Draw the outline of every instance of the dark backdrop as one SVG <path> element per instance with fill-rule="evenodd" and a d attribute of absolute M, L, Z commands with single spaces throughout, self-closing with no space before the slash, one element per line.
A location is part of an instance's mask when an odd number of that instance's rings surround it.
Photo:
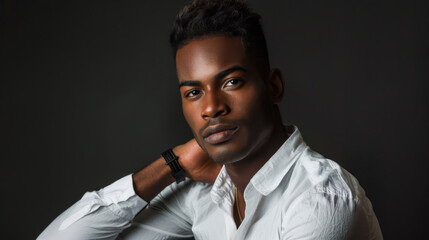
<path fill-rule="evenodd" d="M 98 189 L 129 173 L 136 171 L 156 158 L 162 150 L 189 140 L 192 136 L 181 113 L 179 93 L 173 60 L 168 43 L 168 36 L 174 17 L 185 1 L 87 1 L 79 4 L 74 1 L 5 1 L 3 7 L 2 55 L 0 95 L 1 123 L 1 239 L 34 239 L 54 218 L 88 191 Z M 250 5 L 263 16 L 272 65 L 282 70 L 286 84 L 286 93 L 281 108 L 285 122 L 296 124 L 302 132 L 305 140 L 313 149 L 338 162 L 358 178 L 371 200 L 386 239 L 416 239 L 426 231 L 428 151 L 428 9 L 423 2 L 403 1 L 360 1 L 353 3 L 346 1 L 254 1 Z"/>

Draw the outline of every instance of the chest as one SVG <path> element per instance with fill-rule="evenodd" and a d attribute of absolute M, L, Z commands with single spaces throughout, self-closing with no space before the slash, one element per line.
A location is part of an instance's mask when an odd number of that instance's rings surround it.
<path fill-rule="evenodd" d="M 282 222 L 281 206 L 276 199 L 261 197 L 260 198 L 256 198 L 246 203 L 246 212 L 245 217 L 239 228 L 237 228 L 233 218 L 232 212 L 234 207 L 232 204 L 224 203 L 217 205 L 211 202 L 204 204 L 198 204 L 198 209 L 195 209 L 192 229 L 195 239 L 213 240 L 224 239 L 230 240 L 249 239 L 269 239 L 271 240 L 280 239 Z"/>

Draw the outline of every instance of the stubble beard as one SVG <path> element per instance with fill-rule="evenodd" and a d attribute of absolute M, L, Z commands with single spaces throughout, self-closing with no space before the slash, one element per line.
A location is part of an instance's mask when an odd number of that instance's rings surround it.
<path fill-rule="evenodd" d="M 222 165 L 229 164 L 239 161 L 240 159 L 231 158 L 229 152 L 230 151 L 224 151 L 216 155 L 211 154 L 204 145 L 201 141 L 199 137 L 197 136 L 193 130 L 192 131 L 194 137 L 201 148 L 208 156 L 212 161 L 218 164 Z"/>

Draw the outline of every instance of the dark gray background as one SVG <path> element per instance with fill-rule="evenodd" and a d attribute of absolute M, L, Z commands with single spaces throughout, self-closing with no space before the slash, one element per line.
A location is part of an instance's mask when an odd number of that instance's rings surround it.
<path fill-rule="evenodd" d="M 98 189 L 143 167 L 157 157 L 162 150 L 189 140 L 191 134 L 182 116 L 177 80 L 168 41 L 169 32 L 175 15 L 186 1 L 87 1 L 82 3 L 61 1 L 5 1 L 3 7 L 2 56 L 0 93 L 2 214 L 1 239 L 34 239 L 54 218 L 88 191 Z M 358 178 L 371 200 L 386 239 L 416 239 L 427 231 L 428 149 L 428 9 L 423 2 L 363 1 L 257 1 L 250 3 L 263 17 L 272 65 L 282 70 L 286 84 L 286 92 L 281 108 L 285 122 L 297 124 L 306 141 L 313 149 L 338 162 Z"/>

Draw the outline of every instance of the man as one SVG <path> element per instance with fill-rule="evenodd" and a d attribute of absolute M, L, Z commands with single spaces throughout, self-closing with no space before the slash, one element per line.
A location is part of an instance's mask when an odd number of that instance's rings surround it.
<path fill-rule="evenodd" d="M 63 213 L 40 235 L 38 239 L 114 239 L 118 237 L 125 239 L 305 239 L 382 239 L 381 232 L 370 202 L 354 177 L 335 163 L 312 151 L 304 142 L 296 126 L 284 126 L 277 105 L 281 100 L 284 89 L 281 73 L 278 69 L 270 69 L 265 40 L 258 14 L 251 12 L 244 1 L 192 1 L 178 14 L 171 36 L 171 43 L 174 50 L 184 116 L 196 138 L 165 152 L 149 166 L 132 175 L 123 178 L 99 191 L 86 193 L 81 200 Z"/>

